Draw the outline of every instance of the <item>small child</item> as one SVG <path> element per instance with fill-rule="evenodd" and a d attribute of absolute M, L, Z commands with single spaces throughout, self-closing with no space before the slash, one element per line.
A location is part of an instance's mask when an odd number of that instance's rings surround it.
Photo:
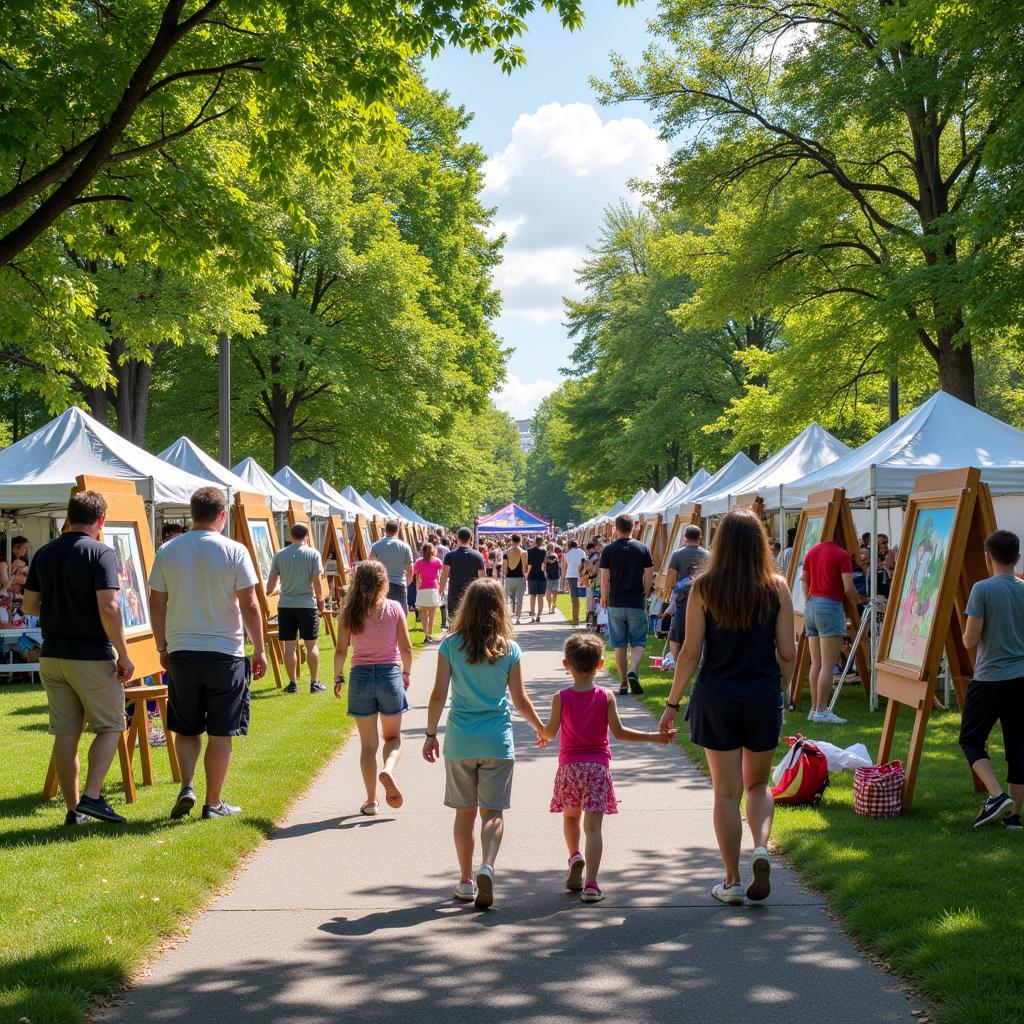
<path fill-rule="evenodd" d="M 1013 574 L 1020 555 L 1020 539 L 1011 531 L 997 530 L 985 539 L 985 555 L 991 577 L 975 583 L 966 607 L 967 621 L 962 640 L 967 648 L 976 651 L 975 670 L 967 689 L 961 720 L 960 745 L 975 775 L 984 784 L 989 796 L 974 822 L 975 829 L 1001 820 L 1008 829 L 1022 831 L 1021 808 L 1024 797 L 1024 582 Z M 987 747 L 988 738 L 997 720 L 1001 723 L 1007 765 L 1009 793 L 1005 792 L 995 775 Z"/>
<path fill-rule="evenodd" d="M 565 887 L 571 891 L 582 891 L 583 902 L 597 902 L 605 899 L 597 878 L 603 850 L 602 827 L 603 815 L 618 813 L 610 766 L 611 754 L 608 736 L 609 732 L 618 740 L 649 741 L 665 745 L 672 741 L 676 732 L 647 732 L 626 728 L 619 719 L 615 698 L 611 690 L 595 686 L 594 677 L 603 665 L 604 644 L 594 633 L 575 633 L 568 638 L 563 649 L 565 668 L 573 675 L 573 685 L 554 696 L 549 720 L 540 734 L 541 740 L 553 740 L 560 730 L 558 767 L 550 809 L 552 813 L 562 813 L 564 834 L 569 853 Z M 586 858 L 580 852 L 580 816 L 586 836 Z"/>

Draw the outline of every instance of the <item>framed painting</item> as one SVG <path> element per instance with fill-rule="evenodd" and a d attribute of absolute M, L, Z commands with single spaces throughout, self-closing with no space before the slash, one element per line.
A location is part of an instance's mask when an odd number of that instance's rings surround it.
<path fill-rule="evenodd" d="M 269 578 L 275 551 L 270 524 L 263 520 L 248 520 L 249 533 L 252 543 L 253 552 L 262 581 L 265 587 Z"/>
<path fill-rule="evenodd" d="M 108 521 L 103 526 L 103 542 L 113 549 L 117 558 L 119 587 L 118 598 L 125 635 L 130 636 L 146 632 L 152 628 L 148 600 L 146 575 L 141 553 L 140 540 L 136 523 L 112 523 Z"/>
<path fill-rule="evenodd" d="M 806 602 L 800 582 L 800 577 L 807 554 L 810 549 L 821 541 L 825 522 L 825 513 L 818 515 L 811 515 L 802 519 L 794 543 L 793 562 L 795 566 L 795 571 L 793 577 L 792 592 L 794 612 L 799 615 L 803 614 Z"/>

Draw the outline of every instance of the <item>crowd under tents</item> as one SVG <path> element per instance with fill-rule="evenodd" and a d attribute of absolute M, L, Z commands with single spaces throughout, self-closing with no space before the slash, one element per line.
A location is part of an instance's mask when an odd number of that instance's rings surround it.
<path fill-rule="evenodd" d="M 817 424 L 813 423 L 795 438 L 765 461 L 755 467 L 745 476 L 713 492 L 707 490 L 701 498 L 703 515 L 710 516 L 725 514 L 742 494 L 759 493 L 764 496 L 766 510 L 782 507 L 781 496 L 784 486 L 815 472 L 850 453 L 851 449 Z"/>
<path fill-rule="evenodd" d="M 140 496 L 150 504 L 151 509 L 170 510 L 187 508 L 192 493 L 200 487 L 211 485 L 210 480 L 167 463 L 130 442 L 77 407 L 72 407 L 43 426 L 0 452 L 0 508 L 35 513 L 64 515 L 69 495 L 78 475 L 91 475 L 132 480 Z"/>

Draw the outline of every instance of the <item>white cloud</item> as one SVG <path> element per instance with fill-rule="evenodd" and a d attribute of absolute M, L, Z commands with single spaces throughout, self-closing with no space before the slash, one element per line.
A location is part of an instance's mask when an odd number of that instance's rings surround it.
<path fill-rule="evenodd" d="M 495 273 L 495 283 L 504 291 L 529 284 L 556 286 L 564 291 L 572 287 L 576 270 L 585 257 L 585 251 L 581 248 L 566 246 L 535 249 L 521 249 L 510 246 L 505 249 L 503 261 Z"/>
<path fill-rule="evenodd" d="M 545 379 L 538 379 L 531 382 L 525 382 L 516 375 L 509 373 L 500 391 L 493 392 L 492 398 L 497 408 L 508 413 L 515 419 L 523 419 L 531 417 L 539 403 L 559 386 L 557 382 Z"/>

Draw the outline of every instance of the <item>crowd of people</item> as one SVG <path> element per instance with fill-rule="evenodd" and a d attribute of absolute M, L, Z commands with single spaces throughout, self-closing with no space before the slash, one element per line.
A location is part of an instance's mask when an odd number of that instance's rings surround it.
<path fill-rule="evenodd" d="M 601 599 L 621 693 L 643 694 L 637 671 L 649 638 L 648 602 L 654 589 L 654 563 L 649 547 L 634 538 L 633 517 L 619 515 L 613 541 L 559 545 L 541 536 L 525 547 L 517 534 L 477 549 L 468 528 L 428 538 L 415 559 L 393 523 L 355 571 L 340 609 L 333 692 L 346 698 L 359 732 L 364 816 L 379 813 L 379 792 L 393 811 L 406 802 L 397 779 L 413 654 L 408 612 L 410 584 L 428 639 L 439 607 L 446 634 L 439 644 L 422 754 L 432 764 L 442 755 L 438 733 L 445 706 L 445 804 L 454 811 L 455 897 L 488 908 L 495 898 L 495 870 L 514 778 L 513 707 L 535 734 L 537 747 L 560 743 L 549 809 L 562 816 L 567 853 L 564 885 L 590 903 L 605 898 L 598 879 L 604 815 L 617 813 L 608 738 L 669 744 L 686 690 L 690 736 L 707 754 L 714 795 L 713 820 L 725 874 L 711 895 L 729 905 L 765 899 L 770 891 L 769 839 L 774 811 L 770 776 L 796 656 L 792 597 L 761 520 L 750 510 L 733 509 L 721 520 L 709 551 L 697 526 L 686 528 L 682 547 L 671 554 L 674 674 L 658 730 L 638 731 L 622 725 L 613 691 L 597 685 L 606 645 L 594 631 L 572 630 L 563 648 L 564 666 L 573 682 L 556 694 L 545 722 L 530 699 L 529 674 L 514 632 L 527 591 L 533 624 L 548 610 L 547 591 L 568 586 L 577 623 L 579 601 Z M 250 682 L 267 671 L 262 617 L 257 600 L 258 577 L 248 549 L 223 535 L 227 511 L 223 493 L 209 486 L 192 495 L 190 529 L 173 534 L 159 548 L 149 582 L 153 634 L 169 687 L 168 728 L 176 734 L 182 785 L 169 816 L 182 819 L 198 804 L 194 778 L 202 754 L 204 775 L 203 819 L 226 818 L 242 810 L 223 799 L 235 737 L 247 734 L 250 712 Z M 27 613 L 40 615 L 43 642 L 40 670 L 48 701 L 54 760 L 70 826 L 90 819 L 124 824 L 101 791 L 125 724 L 122 685 L 135 677 L 118 602 L 119 575 L 115 551 L 99 541 L 107 509 L 102 495 L 83 490 L 69 500 L 66 532 L 39 550 L 29 565 L 23 600 Z M 965 756 L 990 794 L 975 825 L 999 821 L 1019 830 L 1024 784 L 1024 582 L 1013 574 L 1020 552 L 1016 535 L 1000 530 L 984 542 L 991 577 L 976 584 L 969 600 L 963 643 L 978 654 L 963 713 L 961 743 Z M 827 539 L 809 549 L 800 576 L 812 662 L 813 718 L 821 722 L 833 648 L 846 631 L 844 602 L 857 599 L 850 553 Z M 306 641 L 314 693 L 323 689 L 317 680 L 321 560 L 298 525 L 272 564 L 268 590 L 281 588 L 279 628 L 283 644 L 292 644 L 288 672 L 294 682 L 295 642 Z M 1005 792 L 987 755 L 987 738 L 997 722 L 1002 724 L 1009 773 Z M 746 885 L 740 867 L 742 799 L 754 849 Z M 85 784 L 80 782 L 77 742 L 85 721 L 93 733 Z M 477 823 L 482 860 L 474 871 Z"/>

